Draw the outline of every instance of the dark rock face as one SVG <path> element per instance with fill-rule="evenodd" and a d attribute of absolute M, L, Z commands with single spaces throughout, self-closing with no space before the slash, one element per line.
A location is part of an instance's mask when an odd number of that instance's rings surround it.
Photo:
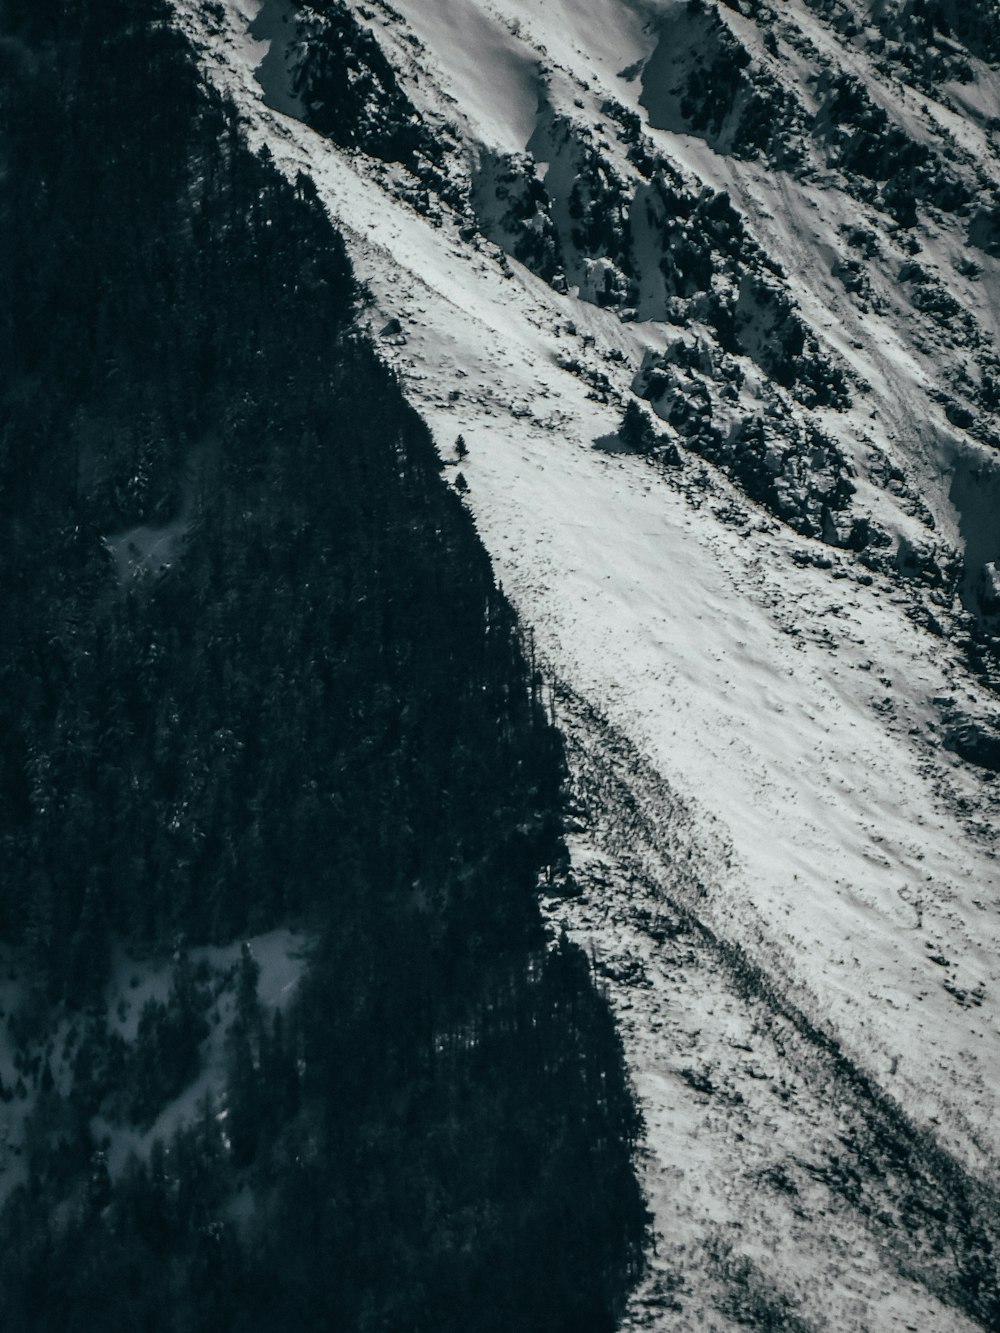
<path fill-rule="evenodd" d="M 991 207 L 980 207 L 971 218 L 968 229 L 968 243 L 995 258 L 1000 258 L 1000 203 Z"/>
<path fill-rule="evenodd" d="M 914 0 L 908 7 L 908 13 L 924 37 L 941 45 L 940 38 L 954 37 L 964 44 L 973 56 L 990 63 L 1000 61 L 1000 4 L 995 0 Z"/>
<path fill-rule="evenodd" d="M 855 492 L 852 467 L 837 444 L 811 423 L 799 420 L 785 397 L 775 392 L 757 413 L 733 412 L 743 377 L 733 357 L 713 358 L 707 346 L 700 351 L 679 340 L 663 357 L 649 357 L 632 386 L 677 433 L 689 449 L 721 468 L 753 500 L 801 535 L 819 539 L 830 545 L 857 550 L 888 541 L 868 522 L 850 513 L 850 501 Z"/>
<path fill-rule="evenodd" d="M 399 84 L 396 73 L 372 33 L 361 25 L 342 0 L 328 0 L 313 7 L 299 19 L 301 43 L 294 84 L 310 126 L 345 147 L 357 147 L 387 162 L 414 163 L 418 156 L 432 161 L 441 154 Z"/>
<path fill-rule="evenodd" d="M 751 52 L 739 41 L 716 7 L 695 2 L 663 23 L 658 45 L 644 68 L 642 103 L 654 128 L 685 129 L 705 137 L 716 148 L 743 160 L 762 159 L 784 170 L 796 170 L 805 162 L 799 139 L 807 127 L 807 114 L 795 94 L 780 82 L 769 65 L 755 64 Z M 761 6 L 755 6 L 755 17 L 765 23 L 769 21 Z M 777 55 L 779 50 L 770 30 L 768 50 Z"/>
<path fill-rule="evenodd" d="M 472 196 L 485 235 L 550 283 L 558 273 L 596 305 L 624 310 L 638 306 L 639 316 L 685 325 L 697 321 L 710 325 L 723 352 L 748 354 L 769 376 L 809 406 L 847 406 L 849 395 L 845 373 L 826 356 L 801 316 L 784 282 L 782 270 L 750 235 L 743 218 L 726 193 L 693 188 L 667 159 L 640 145 L 635 174 L 630 180 L 616 171 L 570 121 L 553 116 L 547 128 L 545 151 L 560 160 L 560 171 L 550 170 L 543 183 L 531 156 L 500 158 L 484 155 Z M 626 123 L 621 137 L 627 138 L 633 128 Z"/>
<path fill-rule="evenodd" d="M 561 239 L 552 218 L 552 202 L 537 172 L 534 160 L 528 155 L 501 155 L 484 151 L 474 178 L 472 195 L 473 203 L 483 234 L 550 284 L 562 270 L 564 262 Z"/>
<path fill-rule="evenodd" d="M 874 102 L 856 74 L 834 68 L 800 31 L 783 31 L 782 39 L 815 65 L 812 80 L 818 107 L 810 110 L 783 74 L 781 47 L 777 38 L 780 10 L 766 4 L 729 4 L 728 9 L 754 18 L 763 34 L 764 54 L 756 53 L 741 41 L 719 9 L 696 0 L 683 11 L 674 11 L 663 25 L 659 43 L 643 72 L 643 100 L 652 126 L 698 134 L 720 152 L 742 160 L 763 160 L 776 169 L 801 176 L 832 167 L 840 172 L 843 185 L 860 200 L 880 206 L 904 228 L 917 224 L 917 205 L 923 201 L 947 212 L 961 211 L 973 201 L 976 192 L 938 154 Z M 892 73 L 923 85 L 928 81 L 972 77 L 966 59 L 929 44 L 924 30 L 938 22 L 908 12 L 893 19 L 883 12 L 879 19 L 883 31 L 910 39 L 891 42 Z M 842 34 L 853 35 L 843 5 L 813 4 Z"/>
<path fill-rule="evenodd" d="M 460 209 L 464 198 L 447 167 L 447 158 L 454 145 L 445 125 L 429 125 L 417 111 L 404 90 L 394 67 L 371 30 L 360 23 L 345 0 L 323 0 L 315 5 L 297 5 L 287 60 L 290 72 L 289 93 L 294 99 L 306 124 L 344 148 L 360 151 L 385 163 L 404 166 L 413 178 L 396 190 L 425 215 L 439 215 L 440 203 Z"/>
<path fill-rule="evenodd" d="M 945 747 L 967 762 L 987 771 L 1000 774 L 1000 719 L 984 720 L 962 717 L 955 721 L 946 732 L 944 741 Z"/>
<path fill-rule="evenodd" d="M 952 464 L 951 500 L 959 514 L 961 534 L 965 548 L 964 571 L 959 590 L 964 605 L 973 615 L 991 617 L 1000 614 L 1000 607 L 994 608 L 993 601 L 996 572 L 1000 558 L 1000 469 L 984 465 L 971 455 L 956 458 Z"/>

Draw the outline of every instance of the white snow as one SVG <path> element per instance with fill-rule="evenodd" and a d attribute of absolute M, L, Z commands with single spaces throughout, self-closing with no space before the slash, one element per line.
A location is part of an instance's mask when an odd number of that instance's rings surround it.
<path fill-rule="evenodd" d="M 120 579 L 125 582 L 146 572 L 159 573 L 170 567 L 176 558 L 188 526 L 186 521 L 178 520 L 162 526 L 138 525 L 106 539 L 106 545 L 114 557 Z"/>
<path fill-rule="evenodd" d="M 439 0 L 434 5 L 416 3 L 395 5 L 395 10 L 406 17 L 408 29 L 430 48 L 451 96 L 484 144 L 511 153 L 523 152 L 534 129 L 542 85 L 539 59 L 516 44 L 504 22 L 490 8 L 470 4 L 465 0 Z"/>

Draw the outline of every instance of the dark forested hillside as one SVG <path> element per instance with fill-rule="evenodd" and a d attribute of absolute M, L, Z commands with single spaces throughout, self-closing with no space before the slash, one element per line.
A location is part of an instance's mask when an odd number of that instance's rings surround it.
<path fill-rule="evenodd" d="M 20 986 L 17 1006 L 3 1016 L 22 1077 L 0 1090 L 0 1117 L 25 1116 L 24 1176 L 0 1212 L 0 1299 L 5 1329 L 607 1330 L 640 1263 L 645 1215 L 629 1159 L 639 1130 L 611 1020 L 578 950 L 546 942 L 534 897 L 539 877 L 564 862 L 558 815 L 564 761 L 512 615 L 458 498 L 442 483 L 432 441 L 369 346 L 351 331 L 357 291 L 343 250 L 304 178 L 293 187 L 243 144 L 234 111 L 198 85 L 192 61 L 157 0 L 110 0 L 101 6 L 4 0 L 0 15 L 0 503 L 0 785 L 0 945 Z M 96 1125 L 143 1128 L 200 1070 L 209 985 L 186 964 L 188 947 L 230 941 L 293 921 L 317 942 L 292 1008 L 273 1014 L 257 1000 L 254 955 L 245 950 L 227 1045 L 228 1079 L 194 1122 L 113 1176 Z M 108 1026 L 106 1002 L 114 949 L 175 961 L 169 998 L 146 1007 L 131 1046 Z M 48 1035 L 67 1020 L 74 1035 L 58 1063 Z"/>

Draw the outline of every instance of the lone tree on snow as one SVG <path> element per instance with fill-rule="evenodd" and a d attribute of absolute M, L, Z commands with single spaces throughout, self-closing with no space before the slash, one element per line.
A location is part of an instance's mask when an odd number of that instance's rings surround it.
<path fill-rule="evenodd" d="M 677 467 L 683 465 L 677 445 L 658 432 L 648 412 L 632 398 L 626 406 L 617 434 L 622 443 L 629 451 L 655 457 L 658 462 Z"/>
<path fill-rule="evenodd" d="M 630 399 L 625 409 L 618 433 L 623 444 L 630 450 L 646 453 L 650 451 L 656 442 L 657 436 L 649 415 L 634 399 Z"/>
<path fill-rule="evenodd" d="M 468 456 L 469 450 L 463 435 L 459 434 L 456 439 L 455 444 L 455 451 L 459 460 L 461 460 Z"/>

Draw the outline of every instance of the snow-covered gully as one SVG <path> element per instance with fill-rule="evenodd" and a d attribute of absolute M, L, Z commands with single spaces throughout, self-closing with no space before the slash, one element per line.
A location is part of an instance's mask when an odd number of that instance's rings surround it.
<path fill-rule="evenodd" d="M 988 356 L 996 330 L 1000 259 L 962 240 L 987 205 L 948 214 L 930 164 L 921 224 L 904 229 L 829 127 L 829 87 L 846 88 L 874 125 L 866 97 L 975 191 L 995 149 L 982 115 L 961 114 L 962 98 L 995 97 L 997 71 L 977 58 L 973 80 L 939 95 L 879 71 L 874 27 L 853 39 L 830 5 L 790 2 L 764 19 L 683 3 L 412 0 L 347 8 L 385 54 L 417 114 L 446 147 L 433 179 L 310 130 L 286 72 L 300 56 L 288 6 L 174 0 L 178 22 L 194 37 L 208 77 L 237 102 L 251 144 L 266 147 L 290 178 L 311 178 L 372 298 L 364 317 L 438 441 L 447 477 L 461 469 L 481 537 L 557 688 L 575 789 L 569 839 L 580 895 L 549 904 L 550 917 L 591 949 L 615 1006 L 648 1127 L 643 1171 L 659 1235 L 650 1277 L 628 1316 L 637 1328 L 899 1330 L 989 1328 L 1000 1306 L 992 1247 L 1000 1242 L 1000 903 L 994 774 L 962 759 L 998 712 L 995 695 L 970 668 L 970 620 L 949 570 L 974 526 L 978 568 L 965 571 L 964 595 L 1000 552 L 1000 534 L 972 500 L 998 469 L 989 435 Z M 670 186 L 695 221 L 742 238 L 729 270 L 708 273 L 711 292 L 731 291 L 744 342 L 727 350 L 714 307 L 669 296 L 647 171 Z M 737 40 L 759 76 L 717 120 L 655 91 L 651 72 L 666 60 L 679 87 L 710 42 L 723 56 Z M 606 239 L 598 261 L 570 250 L 572 183 L 595 163 L 605 191 L 593 216 L 634 218 L 625 260 Z M 645 393 L 682 465 L 621 450 L 615 432 L 635 392 Z M 741 110 L 763 95 L 783 139 L 742 157 L 729 151 L 750 122 Z M 792 389 L 774 380 L 773 341 L 807 329 Z M 548 214 L 504 206 L 527 171 L 549 192 Z M 745 472 L 726 442 L 759 440 L 766 485 Z M 545 238 L 559 235 L 563 268 L 551 268 Z"/>

